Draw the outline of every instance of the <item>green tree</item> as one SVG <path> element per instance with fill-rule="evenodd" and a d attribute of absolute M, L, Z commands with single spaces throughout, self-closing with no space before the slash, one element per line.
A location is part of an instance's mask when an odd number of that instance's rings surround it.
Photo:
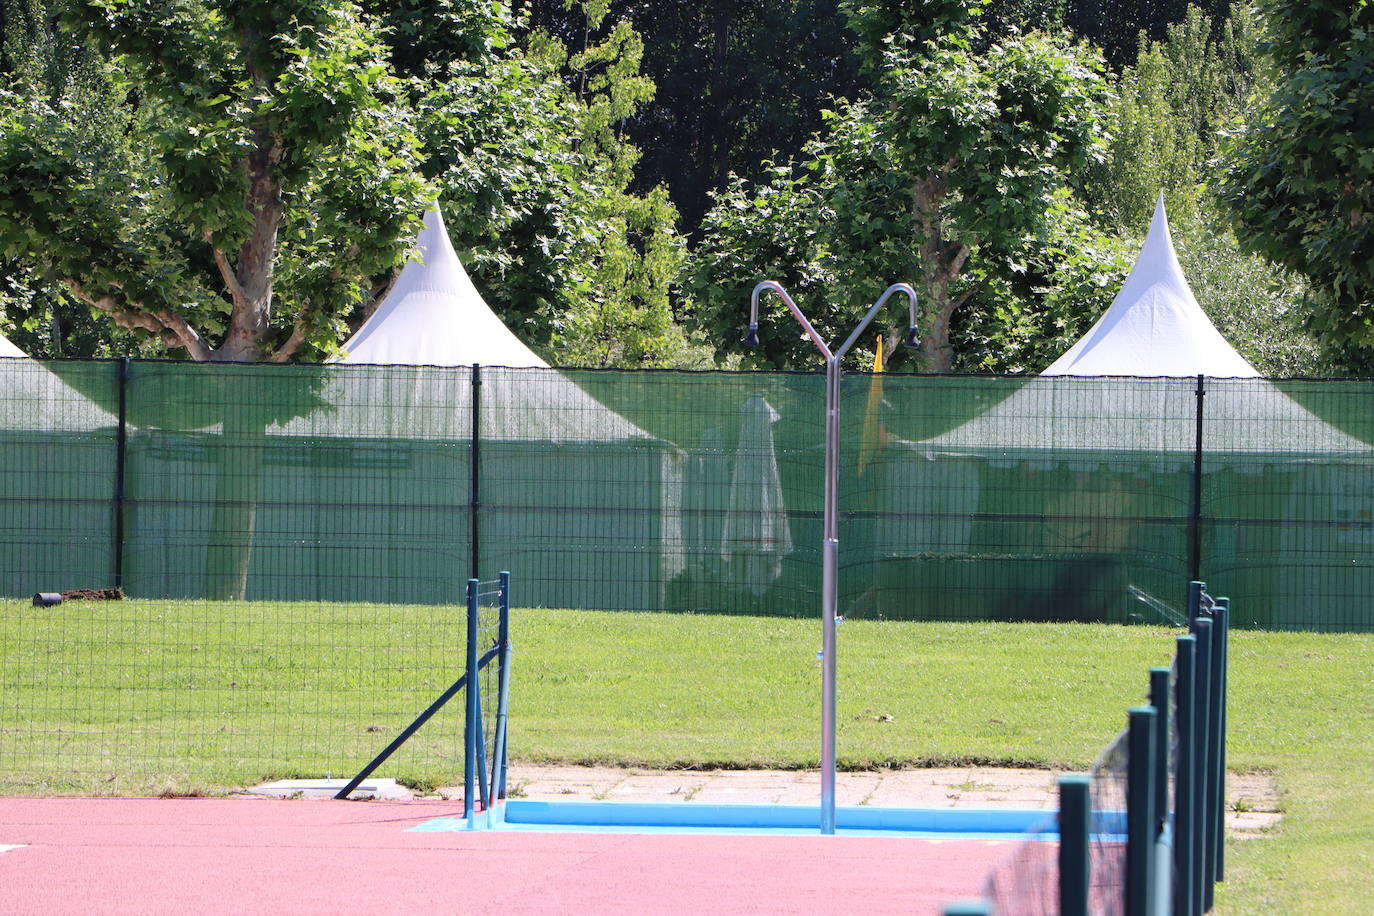
<path fill-rule="evenodd" d="M 980 286 L 951 327 L 951 337 L 957 346 L 959 370 L 1012 374 L 1040 372 L 1082 337 L 1112 302 L 1130 270 L 1139 247 L 1133 241 L 1097 228 L 1069 193 L 1061 192 L 1046 215 L 1047 229 L 1010 269 L 986 273 Z"/>
<path fill-rule="evenodd" d="M 684 365 L 698 359 L 673 315 L 669 293 L 685 256 L 685 243 L 675 231 L 676 214 L 661 188 L 642 193 L 632 190 L 640 152 L 625 134 L 624 125 L 653 95 L 653 83 L 639 72 L 644 48 L 630 21 L 610 21 L 603 10 L 577 8 L 582 26 L 573 51 L 559 37 L 512 20 L 505 5 L 451 3 L 415 18 L 407 8 L 383 7 L 394 67 L 408 82 L 416 127 L 424 142 L 423 172 L 439 189 L 450 236 L 488 302 L 521 338 L 556 363 L 605 366 Z"/>
<path fill-rule="evenodd" d="M 643 71 L 656 85 L 654 97 L 625 122 L 626 135 L 644 152 L 634 187 L 642 189 L 668 187 L 684 232 L 694 236 L 710 203 L 710 193 L 725 187 L 732 172 L 754 179 L 763 171 L 765 160 L 793 155 L 821 123 L 821 111 L 833 96 L 853 95 L 863 83 L 839 0 L 705 0 L 688 4 L 672 0 L 617 0 L 608 4 L 611 19 L 632 19 L 643 27 L 644 50 Z M 541 29 L 575 51 L 589 41 L 584 14 L 561 0 L 533 0 L 522 4 L 531 28 Z"/>
<path fill-rule="evenodd" d="M 113 78 L 127 88 L 127 102 L 113 106 L 106 131 L 91 131 L 68 106 L 68 95 L 5 89 L 0 110 L 0 246 L 39 275 L 110 318 L 198 361 L 288 359 L 300 353 L 328 353 L 342 332 L 342 312 L 358 299 L 369 279 L 398 261 L 431 194 L 419 172 L 419 155 L 401 87 L 358 9 L 345 1 L 315 0 L 257 5 L 210 2 L 95 0 L 69 10 L 73 34 L 82 47 L 109 49 Z M 169 427 L 218 425 L 235 446 L 217 451 L 217 493 L 205 563 L 212 596 L 242 599 L 247 585 L 258 501 L 264 428 L 285 414 L 311 409 L 310 378 L 270 403 L 245 397 L 230 372 L 218 376 L 224 396 L 203 406 L 176 404 L 176 392 L 151 406 L 138 425 Z"/>
<path fill-rule="evenodd" d="M 1223 191 L 1242 243 L 1311 279 L 1320 297 L 1311 312 L 1311 324 L 1333 348 L 1374 348 L 1374 117 L 1374 5 L 1367 0 L 1318 0 L 1300 5 L 1266 0 L 1261 5 L 1271 37 L 1265 47 L 1275 72 L 1276 88 L 1259 115 L 1247 127 L 1233 149 Z"/>
<path fill-rule="evenodd" d="M 1108 63 L 1118 71 L 1135 62 L 1141 50 L 1141 35 L 1147 41 L 1159 42 L 1165 38 L 1169 25 L 1184 20 L 1189 0 L 1066 0 L 1064 22 L 1078 34 L 1102 49 Z M 1229 15 L 1234 5 L 1231 0 L 1200 0 L 1199 7 L 1210 22 L 1219 23 Z"/>
<path fill-rule="evenodd" d="M 1187 219 L 1214 206 L 1208 197 L 1224 135 L 1237 129 L 1255 108 L 1260 87 L 1258 18 L 1249 7 L 1237 7 L 1231 17 L 1215 25 L 1199 6 L 1189 5 L 1185 18 L 1168 26 L 1166 40 L 1144 43 L 1134 66 L 1126 68 L 1119 77 L 1108 121 L 1109 140 L 1105 159 L 1084 180 L 1084 195 L 1099 219 L 1130 232 L 1149 220 L 1158 193 L 1165 192 L 1171 215 Z"/>
<path fill-rule="evenodd" d="M 0 4 L 0 86 L 19 97 L 42 100 L 54 116 L 54 129 L 68 136 L 73 146 L 105 161 L 129 159 L 126 127 L 131 113 L 124 106 L 126 93 L 112 83 L 108 66 L 100 54 L 92 53 L 60 32 L 47 4 L 38 0 L 6 0 Z M 36 357 L 105 356 L 117 351 L 138 352 L 134 334 L 104 321 L 91 321 L 88 307 L 76 300 L 62 287 L 46 281 L 21 260 L 0 255 L 0 330 L 25 352 Z"/>
<path fill-rule="evenodd" d="M 367 280 L 398 260 L 430 192 L 418 173 L 419 155 L 399 86 L 359 9 L 344 0 L 303 0 L 263 5 L 152 0 L 92 0 L 71 9 L 70 23 L 84 47 L 107 46 L 131 92 L 129 156 L 107 157 L 62 115 L 60 100 L 5 91 L 0 125 L 0 246 L 123 327 L 142 329 L 196 360 L 286 360 L 300 352 L 327 353 L 342 332 L 341 312 L 359 298 Z"/>
<path fill-rule="evenodd" d="M 1324 348 L 1306 326 L 1305 306 L 1313 297 L 1308 280 L 1284 269 L 1265 258 L 1245 251 L 1229 228 L 1206 215 L 1171 215 L 1171 228 L 1180 262 L 1189 285 L 1202 308 L 1224 337 L 1265 377 L 1323 376 L 1341 374 L 1337 357 Z"/>
<path fill-rule="evenodd" d="M 1025 269 L 1027 253 L 1046 238 L 1066 174 L 1092 160 L 1104 87 L 1092 54 L 1040 32 L 991 40 L 977 18 L 978 6 L 952 0 L 924 4 L 919 12 L 895 0 L 850 10 L 876 90 L 875 98 L 839 106 L 793 166 L 778 167 L 757 188 L 739 180 L 718 197 L 691 277 L 699 318 L 710 327 L 734 327 L 752 281 L 772 277 L 825 304 L 813 318 L 828 336 L 846 328 L 889 281 L 913 278 L 921 290 L 922 367 L 947 372 L 960 363 L 950 332 L 961 310 L 993 277 Z M 804 364 L 803 346 L 788 332 L 766 335 L 761 361 L 775 365 Z M 731 336 L 717 344 L 722 353 L 738 347 Z"/>

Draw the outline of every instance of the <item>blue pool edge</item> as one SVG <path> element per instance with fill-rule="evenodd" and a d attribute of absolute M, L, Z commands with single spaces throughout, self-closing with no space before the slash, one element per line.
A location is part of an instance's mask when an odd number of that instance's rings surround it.
<path fill-rule="evenodd" d="M 470 820 L 460 817 L 434 818 L 410 829 L 417 832 L 445 832 L 475 830 L 542 832 L 803 835 L 819 835 L 819 808 L 815 806 L 745 804 L 642 803 L 598 801 L 549 801 L 514 799 Z M 1056 811 L 1043 809 L 905 808 L 842 806 L 836 808 L 836 835 L 966 839 L 1021 839 L 1034 828 L 1042 839 L 1058 840 L 1053 822 Z"/>

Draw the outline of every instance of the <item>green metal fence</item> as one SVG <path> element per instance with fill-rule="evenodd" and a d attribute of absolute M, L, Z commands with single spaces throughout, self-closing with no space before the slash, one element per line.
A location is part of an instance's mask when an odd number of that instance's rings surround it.
<path fill-rule="evenodd" d="M 983 898 L 944 908 L 945 916 L 975 912 L 988 916 L 1197 916 L 1213 910 L 1215 885 L 1224 879 L 1224 848 L 1229 599 L 1212 599 L 1199 581 L 1189 583 L 1188 635 L 1178 637 L 1173 667 L 1150 670 L 1149 704 L 1129 710 L 1127 727 L 1106 747 L 1089 775 L 1061 778 L 1059 810 L 1036 827 L 985 878 Z"/>
<path fill-rule="evenodd" d="M 510 567 L 530 605 L 811 616 L 818 608 L 824 379 L 819 374 L 196 364 L 158 361 L 37 362 L 0 360 L 0 595 L 117 585 L 136 596 L 438 604 L 456 600 L 465 578 L 479 568 Z M 900 619 L 1162 621 L 1154 609 L 1183 602 L 1175 583 L 1202 577 L 1237 598 L 1238 626 L 1325 630 L 1374 630 L 1374 383 L 1245 380 L 940 377 L 852 374 L 843 382 L 840 595 L 843 614 Z"/>

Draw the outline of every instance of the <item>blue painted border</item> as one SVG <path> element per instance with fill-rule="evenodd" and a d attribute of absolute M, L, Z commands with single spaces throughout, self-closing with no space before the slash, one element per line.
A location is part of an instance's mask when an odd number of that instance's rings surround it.
<path fill-rule="evenodd" d="M 819 835 L 819 808 L 812 806 L 543 801 L 511 800 L 496 809 L 477 829 L 541 832 L 704 833 L 737 833 L 803 835 Z M 836 808 L 836 830 L 840 835 L 891 836 L 974 839 L 1020 839 L 1034 828 L 1041 839 L 1058 840 L 1053 824 L 1044 825 L 1056 812 L 1042 809 L 929 809 L 856 806 Z M 466 831 L 472 828 L 466 819 L 440 817 L 411 829 L 422 832 Z"/>

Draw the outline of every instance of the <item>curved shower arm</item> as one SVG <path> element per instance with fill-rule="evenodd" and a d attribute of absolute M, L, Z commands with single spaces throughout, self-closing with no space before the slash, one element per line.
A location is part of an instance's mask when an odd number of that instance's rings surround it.
<path fill-rule="evenodd" d="M 803 327 L 809 337 L 822 353 L 826 360 L 830 361 L 834 356 L 831 350 L 783 287 L 775 281 L 762 281 L 752 290 L 749 331 L 751 339 L 757 344 L 758 315 L 760 295 L 766 290 L 771 290 L 784 302 Z"/>
<path fill-rule="evenodd" d="M 910 284 L 904 283 L 897 283 L 888 288 L 868 311 L 860 323 L 834 355 L 836 359 L 842 359 L 844 355 L 857 340 L 891 296 L 898 292 L 906 294 L 909 301 L 909 328 L 913 330 L 916 326 L 917 294 Z"/>

